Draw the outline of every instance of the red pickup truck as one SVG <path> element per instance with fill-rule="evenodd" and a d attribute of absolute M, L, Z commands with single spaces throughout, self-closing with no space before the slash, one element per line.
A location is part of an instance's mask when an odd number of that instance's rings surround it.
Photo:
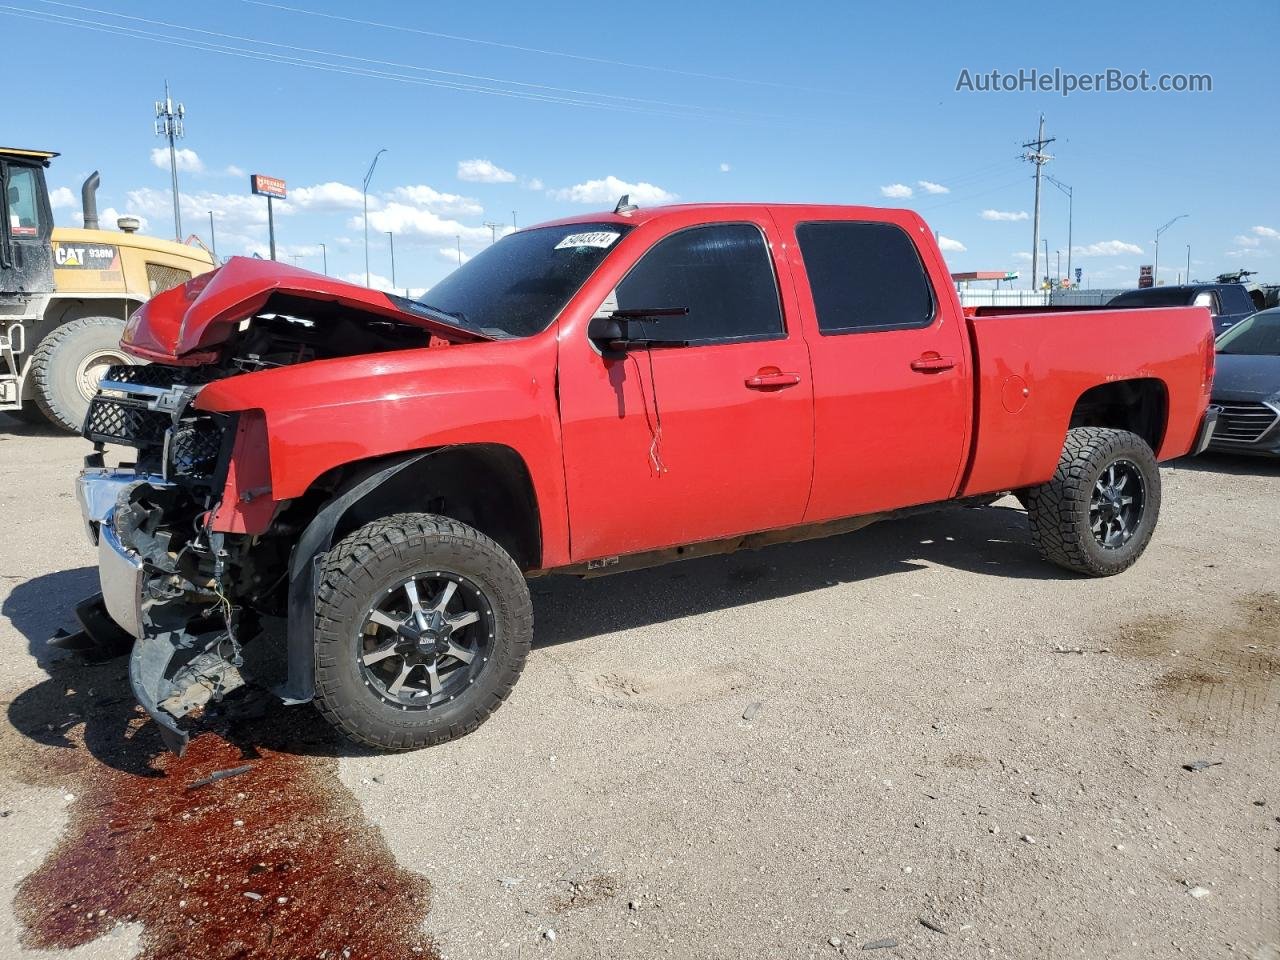
<path fill-rule="evenodd" d="M 597 573 L 853 529 L 908 507 L 1018 493 L 1043 556 L 1062 567 L 1095 577 L 1124 571 L 1147 547 L 1161 506 L 1158 461 L 1202 450 L 1212 431 L 1213 334 L 1207 309 L 963 312 L 930 229 L 914 212 L 859 207 L 713 204 L 640 210 L 622 201 L 617 210 L 523 229 L 500 240 L 413 301 L 274 263 L 239 259 L 150 300 L 129 320 L 122 347 L 148 365 L 112 367 L 89 411 L 84 434 L 98 445 L 78 482 L 81 505 L 100 554 L 101 593 L 78 610 L 94 637 L 128 644 L 134 691 L 179 751 L 201 710 L 247 681 L 242 648 L 261 637 L 284 643 L 288 670 L 274 690 L 288 702 L 311 701 L 351 738 L 385 749 L 410 749 L 470 732 L 507 697 L 524 664 L 534 628 L 526 578 L 546 572 Z M 127 468 L 105 467 L 102 444 L 135 447 Z"/>

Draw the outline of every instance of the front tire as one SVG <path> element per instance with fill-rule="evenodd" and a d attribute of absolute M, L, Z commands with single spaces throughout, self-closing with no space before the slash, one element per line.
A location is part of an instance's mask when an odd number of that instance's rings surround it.
<path fill-rule="evenodd" d="M 1093 427 L 1069 429 L 1057 470 L 1049 482 L 1027 490 L 1023 496 L 1034 541 L 1044 559 L 1067 570 L 1095 577 L 1116 575 L 1131 566 L 1147 548 L 1158 519 L 1161 502 L 1160 474 L 1153 451 L 1143 439 L 1130 431 Z"/>
<path fill-rule="evenodd" d="M 70 321 L 54 329 L 40 341 L 32 355 L 29 376 L 33 379 L 35 404 L 51 423 L 69 432 L 80 432 L 99 381 L 109 366 L 135 363 L 119 346 L 125 322 L 114 317 L 91 316 Z"/>
<path fill-rule="evenodd" d="M 512 558 L 497 543 L 466 524 L 431 514 L 399 514 L 369 523 L 342 540 L 321 565 L 316 605 L 316 703 L 322 715 L 352 740 L 382 750 L 405 751 L 453 740 L 475 730 L 509 695 L 525 664 L 532 637 L 532 605 L 525 578 Z"/>

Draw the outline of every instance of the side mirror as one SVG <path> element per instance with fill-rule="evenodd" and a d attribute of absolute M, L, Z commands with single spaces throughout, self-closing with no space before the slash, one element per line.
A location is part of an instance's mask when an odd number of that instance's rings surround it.
<path fill-rule="evenodd" d="M 640 338 L 636 337 L 633 322 L 656 322 L 665 317 L 685 316 L 689 312 L 687 307 L 631 310 L 614 310 L 608 313 L 599 313 L 588 322 L 587 336 L 601 351 L 606 358 L 617 359 L 630 350 L 653 347 L 682 347 L 690 345 L 686 339 L 673 339 L 652 336 L 643 326 L 639 328 Z"/>

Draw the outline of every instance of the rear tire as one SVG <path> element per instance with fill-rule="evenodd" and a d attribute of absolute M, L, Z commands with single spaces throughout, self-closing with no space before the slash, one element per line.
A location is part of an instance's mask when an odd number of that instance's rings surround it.
<path fill-rule="evenodd" d="M 382 750 L 405 751 L 449 741 L 475 730 L 509 695 L 525 664 L 532 638 L 532 605 L 525 578 L 512 558 L 498 544 L 471 527 L 448 518 L 427 514 L 399 514 L 369 523 L 342 540 L 326 557 L 319 573 L 315 621 L 316 703 L 323 716 L 352 740 Z"/>
<path fill-rule="evenodd" d="M 32 355 L 29 373 L 34 385 L 33 397 L 38 408 L 50 422 L 66 431 L 79 433 L 83 427 L 89 405 L 97 388 L 96 381 L 109 365 L 135 363 L 119 346 L 125 323 L 122 319 L 102 316 L 91 316 L 74 320 L 57 327 L 40 341 Z"/>
<path fill-rule="evenodd" d="M 1107 428 L 1085 427 L 1069 429 L 1057 470 L 1049 482 L 1027 490 L 1023 495 L 1034 541 L 1044 559 L 1067 570 L 1095 577 L 1115 575 L 1130 567 L 1141 555 L 1150 541 L 1159 516 L 1161 501 L 1160 473 L 1153 451 L 1142 438 L 1128 431 Z"/>

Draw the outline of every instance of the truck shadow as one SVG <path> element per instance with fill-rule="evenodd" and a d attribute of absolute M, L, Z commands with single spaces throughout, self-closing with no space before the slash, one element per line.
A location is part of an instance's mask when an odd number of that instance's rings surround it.
<path fill-rule="evenodd" d="M 1043 580 L 1070 579 L 1072 575 L 1044 562 L 1032 543 L 1024 512 L 1009 505 L 978 508 L 944 508 L 936 512 L 883 521 L 857 532 L 834 537 L 686 561 L 652 569 L 588 579 L 554 576 L 532 582 L 535 608 L 535 646 L 547 646 L 760 601 L 794 596 L 836 585 L 913 572 L 932 564 L 989 576 Z"/>
<path fill-rule="evenodd" d="M 66 432 L 42 421 L 33 423 L 29 423 L 17 417 L 8 414 L 0 413 L 0 440 L 7 439 L 11 437 L 32 436 L 53 437 L 68 437 Z"/>
<path fill-rule="evenodd" d="M 954 508 L 880 523 L 848 535 L 690 561 L 595 579 L 552 577 L 532 582 L 537 627 L 535 645 L 548 646 L 760 601 L 799 595 L 831 586 L 920 571 L 933 564 L 1001 578 L 1059 579 L 1071 576 L 1043 562 L 1031 542 L 1023 512 L 1007 505 L 981 508 Z M 9 732 L 47 747 L 86 751 L 104 765 L 139 776 L 157 776 L 155 757 L 164 751 L 156 731 L 133 701 L 124 659 L 89 665 L 46 646 L 46 640 L 59 627 L 73 628 L 73 603 L 97 589 L 96 570 L 88 566 L 39 577 L 16 586 L 0 610 L 25 637 L 31 654 L 48 674 L 48 678 L 18 695 L 8 706 Z M 314 756 L 358 755 L 366 752 L 336 735 L 312 708 L 284 708 L 270 696 L 233 702 L 211 728 L 251 760 L 264 750 Z"/>

